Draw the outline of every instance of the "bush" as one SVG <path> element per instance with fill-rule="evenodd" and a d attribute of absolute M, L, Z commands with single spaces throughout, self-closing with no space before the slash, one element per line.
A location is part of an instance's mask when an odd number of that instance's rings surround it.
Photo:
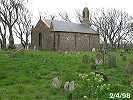
<path fill-rule="evenodd" d="M 132 89 L 131 89 L 127 86 L 126 86 L 119 84 L 110 84 L 103 82 L 105 81 L 103 77 L 104 76 L 99 74 L 92 72 L 89 74 L 79 74 L 79 78 L 76 83 L 76 89 L 73 94 L 75 96 L 79 97 L 79 100 L 86 99 L 86 100 L 90 100 L 90 98 L 96 99 L 97 97 L 98 99 L 101 98 L 104 100 L 108 100 L 110 96 L 110 93 L 129 93 L 132 97 Z"/>
<path fill-rule="evenodd" d="M 80 99 L 83 99 L 84 97 L 89 98 L 98 98 L 102 96 L 100 95 L 105 95 L 107 90 L 109 89 L 110 85 L 111 84 L 106 84 L 104 83 L 104 79 L 102 75 L 94 73 L 94 72 L 89 73 L 91 74 L 79 74 L 79 78 L 76 83 L 76 89 L 74 93 L 76 96 L 80 97 Z"/>
<path fill-rule="evenodd" d="M 117 65 L 117 64 L 116 61 L 117 63 L 116 56 L 116 55 L 112 53 L 111 52 L 108 56 L 108 66 L 111 67 L 116 67 Z"/>

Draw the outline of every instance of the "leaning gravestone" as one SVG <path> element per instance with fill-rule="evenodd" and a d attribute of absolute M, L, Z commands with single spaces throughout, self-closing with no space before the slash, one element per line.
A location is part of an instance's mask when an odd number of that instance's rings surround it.
<path fill-rule="evenodd" d="M 59 80 L 59 77 L 54 77 L 56 78 L 53 78 L 52 82 L 52 86 L 55 88 L 59 89 L 61 86 L 61 80 Z"/>
<path fill-rule="evenodd" d="M 128 75 L 129 75 L 133 74 L 133 61 L 131 61 L 126 65 L 125 69 L 125 73 Z"/>
<path fill-rule="evenodd" d="M 72 82 L 68 81 L 66 82 L 65 82 L 64 86 L 64 90 L 67 91 L 73 91 L 75 89 L 74 85 L 74 81 L 70 81 Z"/>
<path fill-rule="evenodd" d="M 99 53 L 96 55 L 96 57 L 95 64 L 98 65 L 103 64 L 103 55 Z"/>

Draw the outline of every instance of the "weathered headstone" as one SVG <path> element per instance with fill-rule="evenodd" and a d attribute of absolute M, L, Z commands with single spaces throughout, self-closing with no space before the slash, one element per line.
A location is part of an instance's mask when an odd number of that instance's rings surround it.
<path fill-rule="evenodd" d="M 129 75 L 133 74 L 133 61 L 131 61 L 126 65 L 125 69 L 125 73 L 128 75 Z"/>
<path fill-rule="evenodd" d="M 130 85 L 133 89 L 133 80 L 130 81 Z"/>
<path fill-rule="evenodd" d="M 34 46 L 34 52 L 36 50 L 36 46 Z"/>
<path fill-rule="evenodd" d="M 29 50 L 29 46 L 27 44 L 26 49 L 27 50 Z"/>
<path fill-rule="evenodd" d="M 68 51 L 65 51 L 65 54 L 68 54 Z"/>
<path fill-rule="evenodd" d="M 67 81 L 66 83 L 65 81 L 64 88 L 65 91 L 69 91 L 69 81 Z"/>
<path fill-rule="evenodd" d="M 52 82 L 52 86 L 55 88 L 59 89 L 61 86 L 61 80 L 59 80 L 59 77 L 54 77 L 56 78 L 53 78 Z"/>
<path fill-rule="evenodd" d="M 64 90 L 67 91 L 73 91 L 75 89 L 74 85 L 74 81 L 70 81 L 72 82 L 68 81 L 66 82 L 65 82 L 64 86 Z"/>
<path fill-rule="evenodd" d="M 69 84 L 69 91 L 73 91 L 75 89 L 74 85 L 74 81 L 71 81 Z"/>
<path fill-rule="evenodd" d="M 95 63 L 97 65 L 99 65 L 103 63 L 103 60 L 101 59 L 96 58 Z"/>
<path fill-rule="evenodd" d="M 103 55 L 101 53 L 97 53 L 96 57 L 95 62 L 96 65 L 103 64 Z"/>
<path fill-rule="evenodd" d="M 95 52 L 96 51 L 95 48 L 92 48 L 92 52 Z"/>

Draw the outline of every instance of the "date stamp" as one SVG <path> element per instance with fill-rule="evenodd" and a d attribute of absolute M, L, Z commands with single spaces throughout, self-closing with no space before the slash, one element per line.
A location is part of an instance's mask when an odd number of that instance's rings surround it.
<path fill-rule="evenodd" d="M 118 98 L 125 98 L 130 99 L 131 97 L 130 93 L 121 93 L 117 92 L 119 93 L 109 93 L 109 98 L 113 98 L 111 99 Z"/>

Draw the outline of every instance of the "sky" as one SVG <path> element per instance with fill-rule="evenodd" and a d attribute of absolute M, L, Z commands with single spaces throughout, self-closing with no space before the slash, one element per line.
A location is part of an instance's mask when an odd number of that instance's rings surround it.
<path fill-rule="evenodd" d="M 133 0 L 29 0 L 29 4 L 27 6 L 33 14 L 33 23 L 36 24 L 39 18 L 39 15 L 44 15 L 45 17 L 45 13 L 52 14 L 54 15 L 61 11 L 66 11 L 72 20 L 73 21 L 75 21 L 75 10 L 81 10 L 81 12 L 84 7 L 88 7 L 90 10 L 94 10 L 102 8 L 108 9 L 106 8 L 114 8 L 122 10 L 127 12 L 131 15 L 133 15 Z"/>
<path fill-rule="evenodd" d="M 106 8 L 104 9 L 110 8 L 114 8 L 128 12 L 129 14 L 133 16 L 133 0 L 27 0 L 30 2 L 27 5 L 27 7 L 31 12 L 33 14 L 33 18 L 32 19 L 33 25 L 35 25 L 39 19 L 40 14 L 41 15 L 45 16 L 45 13 L 54 15 L 61 11 L 66 11 L 70 17 L 70 18 L 73 22 L 77 22 L 76 17 L 75 18 L 76 14 L 75 11 L 78 10 L 82 11 L 84 7 L 88 7 L 91 11 L 96 10 L 102 8 Z M 19 43 L 18 39 L 15 39 L 15 43 Z"/>

